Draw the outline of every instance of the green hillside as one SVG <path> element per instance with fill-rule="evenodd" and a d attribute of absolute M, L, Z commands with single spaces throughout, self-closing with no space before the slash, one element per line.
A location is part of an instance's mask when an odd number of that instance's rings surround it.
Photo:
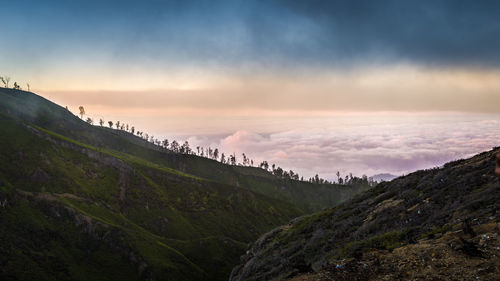
<path fill-rule="evenodd" d="M 168 280 L 225 280 L 249 243 L 268 230 L 310 210 L 334 205 L 365 188 L 320 186 L 293 181 L 285 182 L 260 169 L 225 165 L 215 161 L 191 155 L 181 155 L 162 150 L 139 138 L 124 132 L 85 123 L 65 109 L 32 93 L 0 88 L 0 225 L 0 276 L 2 280 L 133 280 L 141 279 Z"/>
<path fill-rule="evenodd" d="M 367 186 L 322 185 L 293 180 L 283 180 L 260 168 L 226 165 L 217 161 L 198 156 L 174 153 L 156 146 L 138 137 L 124 131 L 112 129 L 107 127 L 93 126 L 88 124 L 64 108 L 53 103 L 37 95 L 27 92 L 9 89 L 0 88 L 0 110 L 13 118 L 17 118 L 72 139 L 96 147 L 124 153 L 162 166 L 171 168 L 203 178 L 248 189 L 274 198 L 287 201 L 298 207 L 305 213 L 311 212 L 335 205 L 366 189 Z"/>

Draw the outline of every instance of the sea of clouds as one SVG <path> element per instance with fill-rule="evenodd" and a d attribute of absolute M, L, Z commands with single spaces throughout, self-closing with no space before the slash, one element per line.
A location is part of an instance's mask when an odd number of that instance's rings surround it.
<path fill-rule="evenodd" d="M 467 157 L 500 145 L 500 115 L 444 113 L 403 113 L 399 114 L 389 113 L 383 114 L 352 114 L 316 117 L 306 117 L 258 119 L 243 122 L 235 122 L 233 133 L 219 134 L 192 135 L 188 139 L 192 146 L 217 147 L 226 154 L 235 153 L 240 161 L 242 152 L 253 159 L 256 164 L 263 160 L 276 164 L 287 170 L 291 169 L 307 178 L 318 173 L 321 177 L 332 180 L 337 178 L 335 174 L 338 170 L 344 176 L 350 172 L 358 176 L 365 175 L 369 176 L 381 173 L 390 173 L 396 175 L 402 175 L 416 170 L 440 166 L 449 161 Z M 238 128 L 239 124 L 245 128 Z"/>

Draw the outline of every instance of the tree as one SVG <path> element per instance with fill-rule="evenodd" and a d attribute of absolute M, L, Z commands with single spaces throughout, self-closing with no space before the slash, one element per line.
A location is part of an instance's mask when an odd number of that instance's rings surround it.
<path fill-rule="evenodd" d="M 103 126 L 104 122 L 102 118 L 100 118 L 99 123 L 101 127 Z"/>
<path fill-rule="evenodd" d="M 265 169 L 267 172 L 269 168 L 269 165 L 267 161 L 262 161 L 259 165 L 259 167 Z"/>
<path fill-rule="evenodd" d="M 188 141 L 185 141 L 181 148 L 181 151 L 186 154 L 190 154 L 191 153 L 191 149 L 189 145 Z"/>
<path fill-rule="evenodd" d="M 225 159 L 225 154 L 223 153 L 222 152 L 220 162 L 224 164 L 225 164 L 226 160 Z"/>
<path fill-rule="evenodd" d="M 13 89 L 20 90 L 21 90 L 21 87 L 16 83 L 18 82 L 14 82 L 14 86 Z"/>
<path fill-rule="evenodd" d="M 276 175 L 276 176 L 281 178 L 282 176 L 283 178 L 283 171 L 281 167 L 277 167 L 274 171 L 274 175 Z"/>
<path fill-rule="evenodd" d="M 215 160 L 217 160 L 219 155 L 219 151 L 218 148 L 215 148 L 214 152 L 213 150 L 213 156 Z"/>
<path fill-rule="evenodd" d="M 172 141 L 170 146 L 172 151 L 177 153 L 178 151 L 179 153 L 179 145 L 177 141 L 175 140 Z"/>
<path fill-rule="evenodd" d="M 120 121 L 118 121 L 115 123 L 116 129 L 118 129 L 120 128 Z"/>
<path fill-rule="evenodd" d="M 340 173 L 338 170 L 336 173 L 338 180 L 339 184 L 340 182 L 340 178 L 341 180 Z"/>
<path fill-rule="evenodd" d="M 93 121 L 92 118 L 88 117 L 86 121 L 88 124 L 93 125 Z"/>
<path fill-rule="evenodd" d="M 168 139 L 164 139 L 162 143 L 163 147 L 166 149 L 168 149 L 169 145 L 169 143 Z"/>
<path fill-rule="evenodd" d="M 26 83 L 28 91 L 30 91 L 30 84 L 28 83 Z"/>
<path fill-rule="evenodd" d="M 82 120 L 83 120 L 83 115 L 85 115 L 85 111 L 83 106 L 79 106 L 80 115 Z"/>
<path fill-rule="evenodd" d="M 133 125 L 130 130 L 133 135 L 135 131 L 135 127 Z"/>
<path fill-rule="evenodd" d="M 129 131 L 129 126 L 130 125 L 126 124 L 126 131 Z"/>
<path fill-rule="evenodd" d="M 0 77 L 0 81 L 3 83 L 6 88 L 8 88 L 9 87 L 10 77 L 4 76 L 6 77 Z"/>
<path fill-rule="evenodd" d="M 112 121 L 108 121 L 108 124 L 111 129 L 113 126 L 113 122 Z"/>

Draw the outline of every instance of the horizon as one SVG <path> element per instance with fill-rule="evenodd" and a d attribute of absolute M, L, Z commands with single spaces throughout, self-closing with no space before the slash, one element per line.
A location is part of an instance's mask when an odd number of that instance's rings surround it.
<path fill-rule="evenodd" d="M 4 8 L 8 13 L 0 19 L 1 26 L 6 26 L 0 50 L 0 76 L 9 76 L 24 88 L 28 82 L 33 91 L 75 112 L 83 105 L 91 118 L 127 122 L 160 138 L 187 140 L 193 145 L 218 147 L 226 153 L 246 153 L 257 161 L 268 160 L 288 170 L 292 169 L 307 178 L 317 173 L 328 180 L 336 179 L 335 172 L 371 175 L 382 173 L 403 174 L 420 169 L 430 168 L 498 146 L 500 131 L 500 18 L 500 3 L 492 1 L 477 3 L 454 1 L 388 2 L 378 3 L 370 2 L 314 1 L 306 3 L 287 1 L 166 1 L 147 1 L 140 5 L 133 1 L 82 2 L 27 1 L 5 3 Z"/>

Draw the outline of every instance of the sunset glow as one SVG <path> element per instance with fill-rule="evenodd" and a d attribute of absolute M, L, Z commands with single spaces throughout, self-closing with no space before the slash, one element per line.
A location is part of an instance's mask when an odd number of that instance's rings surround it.
<path fill-rule="evenodd" d="M 10 12 L 0 18 L 0 25 L 5 27 L 0 45 L 0 71 L 24 85 L 29 82 L 32 90 L 76 113 L 78 106 L 84 105 L 89 117 L 130 123 L 159 137 L 189 139 L 193 144 L 219 146 L 231 152 L 245 152 L 255 159 L 267 159 L 310 176 L 316 171 L 331 179 L 335 170 L 369 175 L 382 172 L 401 173 L 434 166 L 498 145 L 500 113 L 500 36 L 499 5 L 495 1 L 486 5 L 448 2 L 438 5 L 428 1 L 398 2 L 383 6 L 369 1 L 363 5 L 332 1 L 293 2 L 283 1 L 166 1 L 105 1 L 63 2 L 49 8 L 37 1 L 7 2 L 1 8 Z M 394 164 L 389 157 L 396 157 L 391 149 L 408 144 L 398 156 L 413 164 Z M 439 150 L 445 144 L 450 150 Z"/>

